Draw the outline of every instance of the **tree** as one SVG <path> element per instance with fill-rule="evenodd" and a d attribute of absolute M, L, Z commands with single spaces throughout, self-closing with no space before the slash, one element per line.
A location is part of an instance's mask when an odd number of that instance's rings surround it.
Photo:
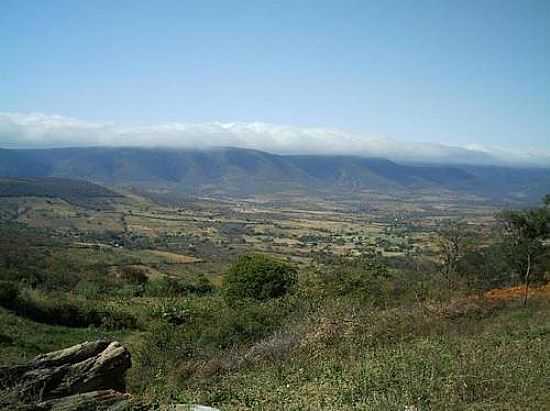
<path fill-rule="evenodd" d="M 265 301 L 269 299 L 280 297 L 285 295 L 297 281 L 297 273 L 295 268 L 283 262 L 273 258 L 261 255 L 249 255 L 240 257 L 236 263 L 229 269 L 224 278 L 224 298 L 227 303 L 231 305 L 238 302 L 248 300 Z"/>
<path fill-rule="evenodd" d="M 506 253 L 506 249 L 501 242 L 494 238 L 489 238 L 486 244 L 473 247 L 465 253 L 458 263 L 457 270 L 457 274 L 463 279 L 470 290 L 485 291 L 495 287 L 502 287 L 509 286 L 511 281 L 516 273 L 516 271 L 511 265 Z"/>
<path fill-rule="evenodd" d="M 447 282 L 450 290 L 452 288 L 455 280 L 459 261 L 461 260 L 470 248 L 471 242 L 471 233 L 467 230 L 465 225 L 454 222 L 448 222 L 438 229 L 437 243 L 439 250 L 439 271 L 443 276 Z"/>
<path fill-rule="evenodd" d="M 527 304 L 530 283 L 532 278 L 533 270 L 538 259 L 544 252 L 544 247 L 543 240 L 547 238 L 550 233 L 550 195 L 546 195 L 543 200 L 544 206 L 539 208 L 535 208 L 524 210 L 516 210 L 504 211 L 497 215 L 498 220 L 502 223 L 505 235 L 505 243 L 508 247 L 508 256 L 522 278 L 524 288 L 523 305 Z"/>

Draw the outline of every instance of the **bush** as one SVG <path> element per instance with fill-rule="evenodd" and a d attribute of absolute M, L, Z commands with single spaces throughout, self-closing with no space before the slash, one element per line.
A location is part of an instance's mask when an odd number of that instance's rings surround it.
<path fill-rule="evenodd" d="M 355 299 L 363 301 L 370 301 L 376 303 L 382 303 L 387 300 L 390 284 L 390 273 L 385 265 L 375 256 L 371 255 L 352 259 L 341 259 L 335 262 L 320 273 L 322 285 L 326 294 L 332 296 L 348 296 Z"/>
<path fill-rule="evenodd" d="M 120 277 L 123 280 L 129 283 L 134 284 L 142 285 L 148 282 L 148 278 L 144 269 L 140 267 L 132 266 L 125 266 L 121 268 Z"/>
<path fill-rule="evenodd" d="M 291 308 L 285 301 L 285 299 L 279 299 L 257 304 L 242 304 L 236 309 L 229 307 L 216 314 L 218 317 L 212 325 L 205 325 L 200 329 L 200 333 L 196 341 L 200 341 L 201 346 L 207 346 L 220 348 L 224 349 L 230 347 L 250 343 L 259 339 L 265 337 L 280 327 L 287 316 Z"/>
<path fill-rule="evenodd" d="M 98 310 L 93 303 L 82 301 L 70 301 L 61 297 L 55 298 L 30 290 L 26 290 L 17 300 L 15 304 L 11 308 L 18 314 L 37 322 L 53 325 L 60 325 L 70 327 L 85 327 L 92 326 L 101 327 L 109 329 L 132 329 L 137 328 L 137 318 L 128 313 L 112 309 Z"/>
<path fill-rule="evenodd" d="M 153 307 L 152 313 L 151 313 L 153 317 L 163 320 L 173 325 L 179 325 L 183 324 L 188 321 L 189 317 L 189 311 L 187 305 L 187 301 L 182 303 L 176 299 L 165 299 L 162 303 L 158 305 Z"/>
<path fill-rule="evenodd" d="M 505 253 L 505 246 L 500 243 L 496 242 L 490 246 L 468 251 L 457 263 L 457 273 L 469 290 L 484 291 L 494 288 L 505 287 L 515 285 L 518 279 L 513 266 L 510 265 L 510 262 Z"/>
<path fill-rule="evenodd" d="M 100 312 L 96 312 L 100 318 L 100 326 L 107 329 L 111 330 L 134 329 L 138 328 L 138 323 L 137 318 L 133 315 L 129 313 L 123 311 L 111 310 L 113 309 Z"/>
<path fill-rule="evenodd" d="M 214 289 L 212 285 L 208 279 L 203 275 L 199 275 L 194 278 L 189 279 L 185 278 L 178 278 L 178 279 L 170 277 L 165 278 L 166 283 L 166 287 L 171 295 L 186 295 L 190 294 L 203 295 L 211 293 Z"/>
<path fill-rule="evenodd" d="M 163 384 L 173 376 L 186 378 L 200 371 L 210 359 L 222 357 L 233 350 L 267 337 L 280 328 L 295 307 L 294 300 L 295 295 L 252 304 L 241 304 L 237 309 L 228 306 L 219 295 L 203 297 L 192 297 L 184 300 L 172 299 L 153 308 L 153 318 L 162 318 L 163 321 L 151 321 L 151 328 L 136 351 L 137 366 L 140 384 L 150 384 L 154 380 L 161 380 Z"/>
<path fill-rule="evenodd" d="M 0 306 L 7 308 L 11 308 L 15 306 L 19 297 L 20 292 L 19 287 L 15 283 L 7 281 L 0 281 Z"/>
<path fill-rule="evenodd" d="M 204 275 L 199 275 L 195 278 L 181 278 L 165 277 L 150 281 L 145 286 L 144 295 L 156 297 L 169 296 L 174 297 L 193 294 L 198 295 L 206 295 L 211 293 L 214 291 L 214 287 Z"/>
<path fill-rule="evenodd" d="M 258 255 L 252 256 L 242 256 L 238 260 L 229 270 L 224 277 L 224 299 L 229 304 L 233 304 L 240 301 L 247 300 L 251 300 L 264 301 L 286 295 L 290 289 L 294 286 L 297 280 L 297 274 L 296 269 L 285 263 L 269 257 Z"/>

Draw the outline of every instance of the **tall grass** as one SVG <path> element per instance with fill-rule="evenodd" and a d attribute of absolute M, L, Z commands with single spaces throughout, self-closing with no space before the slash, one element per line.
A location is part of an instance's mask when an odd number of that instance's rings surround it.
<path fill-rule="evenodd" d="M 326 299 L 316 305 L 290 304 L 279 301 L 272 306 L 258 306 L 238 315 L 215 296 L 193 309 L 195 321 L 178 328 L 162 327 L 154 332 L 142 347 L 131 381 L 132 388 L 147 398 L 159 398 L 159 392 L 169 398 L 210 404 L 226 410 L 349 410 L 442 410 L 545 409 L 550 403 L 550 394 L 547 389 L 550 372 L 550 304 L 545 300 L 535 301 L 526 310 L 514 302 L 497 305 L 481 301 L 463 306 L 459 311 L 454 302 L 433 306 L 418 304 L 384 309 L 358 304 L 355 299 Z M 274 315 L 286 304 L 283 317 L 254 325 L 258 314 Z"/>

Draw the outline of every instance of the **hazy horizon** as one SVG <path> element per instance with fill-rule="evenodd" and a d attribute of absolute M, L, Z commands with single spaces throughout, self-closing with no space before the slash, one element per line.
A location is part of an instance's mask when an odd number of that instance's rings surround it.
<path fill-rule="evenodd" d="M 221 147 L 233 147 L 259 150 L 277 154 L 350 155 L 387 158 L 391 160 L 436 163 L 542 166 L 550 167 L 550 152 L 535 150 L 517 151 L 500 147 L 468 146 L 463 147 L 421 142 L 404 142 L 385 137 L 370 136 L 347 130 L 338 129 L 298 127 L 257 122 L 251 123 L 238 122 L 226 123 L 217 122 L 201 123 L 169 123 L 146 126 L 124 126 L 111 123 L 94 123 L 57 115 L 10 113 L 0 113 L 0 148 L 51 148 L 96 146 L 115 147 L 148 147 L 198 149 Z"/>

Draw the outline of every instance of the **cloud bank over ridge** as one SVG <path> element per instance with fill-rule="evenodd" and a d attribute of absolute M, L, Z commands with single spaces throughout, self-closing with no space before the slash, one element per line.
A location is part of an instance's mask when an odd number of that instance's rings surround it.
<path fill-rule="evenodd" d="M 348 154 L 369 157 L 382 157 L 397 161 L 444 163 L 532 165 L 550 167 L 550 152 L 538 150 L 514 151 L 475 145 L 460 147 L 428 143 L 406 143 L 379 137 L 375 138 L 339 129 L 294 127 L 257 122 L 249 123 L 236 122 L 232 123 L 209 122 L 205 123 L 168 123 L 148 126 L 130 127 L 109 123 L 94 123 L 62 116 L 37 113 L 0 113 L 0 148 L 42 148 L 88 146 L 127 146 L 150 147 L 195 148 L 203 149 L 226 146 L 254 149 L 281 154 Z"/>

